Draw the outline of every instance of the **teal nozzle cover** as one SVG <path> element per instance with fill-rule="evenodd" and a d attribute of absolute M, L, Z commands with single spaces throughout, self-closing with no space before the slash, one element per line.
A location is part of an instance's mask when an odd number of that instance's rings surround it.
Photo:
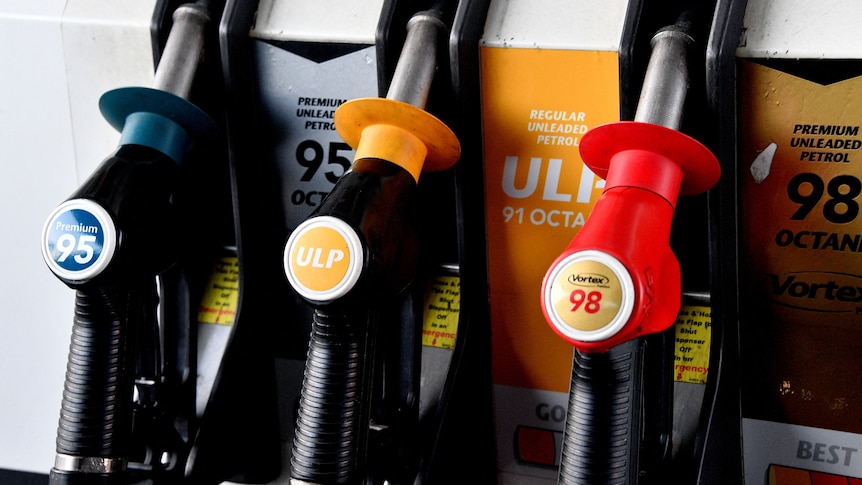
<path fill-rule="evenodd" d="M 180 165 L 190 141 L 190 136 L 182 126 L 170 119 L 158 114 L 147 112 L 137 112 L 129 115 L 122 130 L 119 145 L 126 145 L 134 144 L 147 146 L 162 152 Z"/>
<path fill-rule="evenodd" d="M 120 141 L 120 145 L 135 144 L 147 146 L 162 152 L 180 164 L 188 146 L 193 138 L 211 136 L 218 130 L 215 122 L 203 111 L 185 99 L 165 91 L 141 87 L 126 87 L 109 91 L 103 94 L 99 101 L 100 110 L 109 124 L 122 133 Z"/>

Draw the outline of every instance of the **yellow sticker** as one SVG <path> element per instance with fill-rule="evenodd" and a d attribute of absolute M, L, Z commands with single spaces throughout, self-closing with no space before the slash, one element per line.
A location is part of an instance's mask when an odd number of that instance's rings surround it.
<path fill-rule="evenodd" d="M 454 348 L 456 339 L 460 308 L 460 278 L 456 276 L 439 276 L 429 281 L 425 295 L 423 317 L 422 345 L 450 349 Z"/>
<path fill-rule="evenodd" d="M 699 384 L 705 384 L 707 379 L 709 365 L 711 334 L 711 308 L 704 306 L 683 306 L 680 310 L 675 325 L 675 356 L 674 373 L 675 381 Z"/>
<path fill-rule="evenodd" d="M 238 258 L 234 256 L 221 257 L 216 263 L 202 298 L 198 311 L 198 322 L 227 325 L 232 325 L 235 319 L 238 297 L 238 287 L 239 269 Z"/>

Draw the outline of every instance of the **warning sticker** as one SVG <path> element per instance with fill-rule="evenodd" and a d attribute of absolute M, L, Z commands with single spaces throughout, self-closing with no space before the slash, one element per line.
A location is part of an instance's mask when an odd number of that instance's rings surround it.
<path fill-rule="evenodd" d="M 460 308 L 460 278 L 456 276 L 439 276 L 429 281 L 425 295 L 423 317 L 422 345 L 450 349 L 454 348 L 457 332 Z"/>
<path fill-rule="evenodd" d="M 235 319 L 238 297 L 238 285 L 239 271 L 238 258 L 234 256 L 227 256 L 219 259 L 215 264 L 209 281 L 206 287 L 198 312 L 198 322 L 227 325 L 232 325 Z"/>
<path fill-rule="evenodd" d="M 711 308 L 704 306 L 683 306 L 680 310 L 675 325 L 675 356 L 674 371 L 675 381 L 698 384 L 705 384 L 707 379 L 710 353 L 711 325 Z"/>

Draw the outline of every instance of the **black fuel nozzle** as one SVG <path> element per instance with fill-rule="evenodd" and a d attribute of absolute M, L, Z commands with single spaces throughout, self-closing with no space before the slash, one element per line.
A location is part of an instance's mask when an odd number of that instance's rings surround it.
<path fill-rule="evenodd" d="M 77 291 L 71 343 L 58 430 L 56 460 L 49 477 L 52 484 L 124 483 L 127 479 L 137 350 L 158 348 L 158 342 L 137 342 L 137 334 L 148 335 L 144 328 L 156 328 L 158 296 L 155 277 L 175 263 L 178 220 L 172 198 L 183 158 L 194 138 L 215 134 L 216 125 L 205 113 L 186 100 L 202 56 L 204 32 L 210 17 L 205 7 L 190 3 L 176 9 L 173 26 L 152 88 L 130 87 L 109 91 L 100 98 L 100 108 L 107 121 L 122 133 L 118 148 L 100 164 L 93 174 L 65 201 L 52 212 L 42 231 L 42 253 L 48 267 L 63 282 Z"/>
<path fill-rule="evenodd" d="M 371 367 L 368 360 L 373 352 L 375 336 L 374 311 L 407 287 L 413 278 L 419 257 L 411 207 L 421 172 L 448 169 L 460 157 L 460 145 L 454 133 L 442 122 L 424 110 L 436 68 L 438 38 L 447 29 L 437 9 L 416 13 L 408 22 L 408 32 L 386 98 L 363 98 L 341 104 L 333 117 L 340 136 L 357 151 L 351 169 L 340 178 L 318 209 L 293 231 L 284 249 L 284 268 L 291 286 L 314 307 L 311 337 L 291 460 L 291 482 L 326 485 L 364 482 Z"/>
<path fill-rule="evenodd" d="M 91 283 L 133 276 L 158 274 L 171 265 L 175 256 L 172 238 L 177 228 L 171 199 L 181 164 L 189 147 L 196 138 L 215 134 L 216 126 L 209 116 L 187 100 L 202 55 L 204 31 L 209 21 L 208 12 L 198 4 L 188 4 L 179 7 L 174 14 L 174 24 L 156 73 L 153 88 L 129 87 L 112 90 L 101 96 L 99 107 L 106 120 L 121 133 L 118 147 L 71 196 L 50 215 L 43 229 L 42 246 L 43 256 L 50 269 L 70 287 L 77 288 Z"/>

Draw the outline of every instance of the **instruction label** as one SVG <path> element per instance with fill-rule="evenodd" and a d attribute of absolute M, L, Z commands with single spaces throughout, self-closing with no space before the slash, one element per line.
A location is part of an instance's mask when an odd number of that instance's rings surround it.
<path fill-rule="evenodd" d="M 862 227 L 860 208 L 862 189 L 862 77 L 851 77 L 829 82 L 811 80 L 784 64 L 782 70 L 745 59 L 740 62 L 740 215 L 741 318 L 743 365 L 752 371 L 743 373 L 743 416 L 862 434 L 862 373 L 849 370 L 858 366 L 862 352 Z M 841 66 L 824 60 L 818 71 L 839 70 Z"/>
<path fill-rule="evenodd" d="M 447 349 L 453 349 L 456 341 L 460 309 L 460 276 L 437 276 L 428 282 L 424 300 L 422 345 Z"/>
<path fill-rule="evenodd" d="M 487 232 L 490 236 L 487 249 L 492 330 L 493 380 L 498 384 L 568 393 L 573 346 L 556 334 L 545 321 L 540 304 L 541 287 L 544 274 L 581 228 L 603 190 L 604 182 L 583 164 L 579 151 L 580 139 L 590 128 L 620 119 L 619 58 L 617 52 L 483 47 L 480 52 L 482 76 L 482 108 Z"/>
<path fill-rule="evenodd" d="M 698 384 L 706 384 L 709 367 L 711 333 L 711 308 L 706 306 L 683 306 L 680 310 L 675 325 L 675 352 L 674 375 L 674 381 Z"/>
<path fill-rule="evenodd" d="M 216 261 L 209 280 L 205 289 L 201 303 L 198 310 L 198 322 L 225 325 L 229 326 L 234 323 L 236 314 L 239 288 L 239 264 L 237 256 L 225 256 Z"/>

